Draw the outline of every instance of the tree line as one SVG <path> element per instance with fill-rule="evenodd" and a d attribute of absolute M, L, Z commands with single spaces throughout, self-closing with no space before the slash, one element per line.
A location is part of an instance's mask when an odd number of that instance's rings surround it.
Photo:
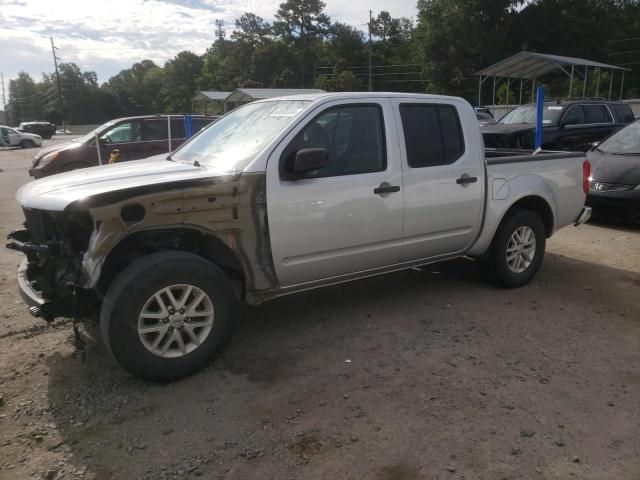
<path fill-rule="evenodd" d="M 286 0 L 279 8 L 272 23 L 252 13 L 246 13 L 236 20 L 234 30 L 228 39 L 220 35 L 201 56 L 184 50 L 161 66 L 150 60 L 141 60 L 99 85 L 95 72 L 83 71 L 74 63 L 60 63 L 59 68 L 61 103 L 54 73 L 44 74 L 39 82 L 23 71 L 10 83 L 7 109 L 13 125 L 22 121 L 46 119 L 55 123 L 90 124 L 125 115 L 191 112 L 191 98 L 199 90 L 230 91 L 239 87 L 280 88 L 322 88 L 329 91 L 368 90 L 370 78 L 372 90 L 423 92 L 460 95 L 475 103 L 477 96 L 477 71 L 522 50 L 580 57 L 633 68 L 640 48 L 640 0 L 418 0 L 416 19 L 392 17 L 387 11 L 376 12 L 365 31 L 330 19 L 321 0 Z M 543 79 L 550 95 L 566 96 L 567 80 L 562 74 Z M 640 76 L 632 72 L 627 76 L 625 96 L 636 96 L 640 87 Z M 504 102 L 507 93 L 505 84 L 498 88 L 498 99 Z M 509 93 L 511 99 L 516 98 L 517 85 Z M 588 84 L 587 92 L 594 92 L 594 85 Z"/>

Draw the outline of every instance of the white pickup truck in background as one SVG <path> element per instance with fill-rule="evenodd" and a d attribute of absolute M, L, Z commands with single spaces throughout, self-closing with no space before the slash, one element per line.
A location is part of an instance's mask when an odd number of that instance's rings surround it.
<path fill-rule="evenodd" d="M 49 319 L 58 316 L 100 317 L 101 332 L 108 349 L 128 371 L 143 378 L 166 381 L 186 376 L 200 369 L 228 338 L 235 320 L 234 305 L 240 300 L 254 305 L 282 295 L 463 256 L 477 258 L 499 283 L 510 288 L 527 284 L 539 269 L 545 252 L 545 242 L 558 228 L 587 221 L 591 211 L 584 206 L 590 172 L 584 154 L 490 151 L 487 158 L 473 108 L 461 98 L 399 93 L 342 93 L 291 97 L 255 102 L 236 109 L 194 137 L 164 161 L 156 159 L 84 169 L 30 182 L 17 195 L 26 215 L 26 230 L 15 231 L 8 246 L 27 254 L 18 274 L 21 290 L 33 314 Z"/>
<path fill-rule="evenodd" d="M 2 125 L 0 125 L 0 145 L 27 148 L 40 147 L 43 141 L 42 137 L 36 134 L 25 132 Z"/>

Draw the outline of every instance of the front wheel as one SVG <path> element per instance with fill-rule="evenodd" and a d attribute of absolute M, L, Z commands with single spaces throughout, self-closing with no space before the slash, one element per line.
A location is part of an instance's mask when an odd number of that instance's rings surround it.
<path fill-rule="evenodd" d="M 545 253 L 546 239 L 544 225 L 539 215 L 529 210 L 517 210 L 504 219 L 496 234 L 485 266 L 489 271 L 491 277 L 499 284 L 507 288 L 516 288 L 526 285 L 535 276 L 541 265 Z"/>
<path fill-rule="evenodd" d="M 145 380 L 165 382 L 177 380 L 197 372 L 222 348 L 230 336 L 234 322 L 236 299 L 228 280 L 216 266 L 196 255 L 184 252 L 170 251 L 155 253 L 136 261 L 120 273 L 107 292 L 103 303 L 100 322 L 103 340 L 117 361 L 130 373 Z"/>
<path fill-rule="evenodd" d="M 32 148 L 36 146 L 35 142 L 31 140 L 27 139 L 23 140 L 22 140 L 20 144 L 22 148 Z"/>

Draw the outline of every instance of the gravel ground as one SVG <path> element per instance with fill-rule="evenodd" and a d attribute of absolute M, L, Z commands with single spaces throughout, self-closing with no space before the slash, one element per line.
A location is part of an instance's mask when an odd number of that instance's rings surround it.
<path fill-rule="evenodd" d="M 462 260 L 284 298 L 256 308 L 246 308 L 234 338 L 223 356 L 202 373 L 172 385 L 151 385 L 128 376 L 112 361 L 101 344 L 90 344 L 85 356 L 77 353 L 68 321 L 49 325 L 29 317 L 17 293 L 15 271 L 21 256 L 14 251 L 0 250 L 0 296 L 3 306 L 0 329 L 0 479 L 164 479 L 200 477 L 218 479 L 355 479 L 402 480 L 425 479 L 639 479 L 640 468 L 640 228 L 594 224 L 562 230 L 550 240 L 542 270 L 530 286 L 516 290 L 499 290 L 484 282 L 473 262 Z M 28 180 L 26 170 L 35 151 L 0 151 L 0 210 L 3 236 L 22 222 L 13 198 L 17 187 Z"/>

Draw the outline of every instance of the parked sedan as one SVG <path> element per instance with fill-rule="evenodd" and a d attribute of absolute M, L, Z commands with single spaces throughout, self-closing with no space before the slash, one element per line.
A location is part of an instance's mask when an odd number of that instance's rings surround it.
<path fill-rule="evenodd" d="M 592 166 L 592 173 L 590 187 L 586 204 L 592 207 L 594 217 L 635 223 L 640 221 L 640 121 L 637 121 L 614 134 L 590 151 L 587 156 Z"/>

